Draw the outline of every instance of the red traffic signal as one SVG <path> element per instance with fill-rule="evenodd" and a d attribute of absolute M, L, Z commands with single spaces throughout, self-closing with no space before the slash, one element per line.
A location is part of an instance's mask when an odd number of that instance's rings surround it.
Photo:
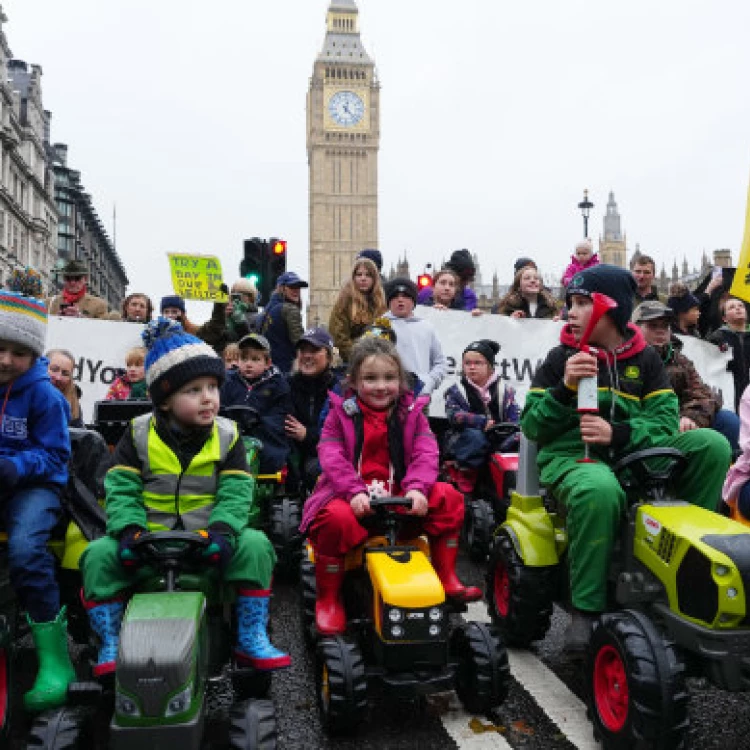
<path fill-rule="evenodd" d="M 271 247 L 272 255 L 277 256 L 281 256 L 286 254 L 287 248 L 287 241 L 277 239 L 272 241 Z"/>
<path fill-rule="evenodd" d="M 428 287 L 432 286 L 432 277 L 428 274 L 420 274 L 417 279 L 417 285 L 419 289 L 424 289 Z"/>

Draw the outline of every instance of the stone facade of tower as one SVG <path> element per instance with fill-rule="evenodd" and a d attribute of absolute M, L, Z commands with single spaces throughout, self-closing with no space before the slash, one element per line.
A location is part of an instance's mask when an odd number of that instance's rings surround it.
<path fill-rule="evenodd" d="M 307 97 L 307 143 L 309 174 L 309 247 L 310 293 L 308 319 L 327 323 L 331 307 L 343 284 L 349 279 L 353 260 L 361 249 L 378 247 L 378 156 L 380 141 L 380 87 L 373 62 L 360 41 L 358 9 L 354 0 L 332 0 L 327 13 L 327 31 L 323 47 L 315 62 Z"/>
<path fill-rule="evenodd" d="M 614 197 L 614 193 L 610 191 L 604 219 L 604 234 L 599 240 L 599 257 L 601 262 L 625 268 L 627 255 L 626 238 L 622 233 L 620 215 Z"/>

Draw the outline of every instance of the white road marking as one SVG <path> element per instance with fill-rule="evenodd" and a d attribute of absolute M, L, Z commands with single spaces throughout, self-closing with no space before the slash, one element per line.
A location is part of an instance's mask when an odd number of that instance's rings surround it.
<path fill-rule="evenodd" d="M 600 750 L 600 746 L 593 738 L 592 727 L 587 717 L 585 704 L 540 660 L 531 652 L 515 649 L 508 649 L 508 657 L 512 676 L 535 700 L 542 710 L 578 750 Z M 481 622 L 490 622 L 484 601 L 469 604 L 466 619 Z"/>
<path fill-rule="evenodd" d="M 462 709 L 448 711 L 441 715 L 441 720 L 446 731 L 461 750 L 512 750 L 512 748 L 501 734 L 493 731 L 476 733 L 470 728 L 469 723 L 472 717 Z M 481 718 L 482 723 L 486 723 L 487 719 Z"/>

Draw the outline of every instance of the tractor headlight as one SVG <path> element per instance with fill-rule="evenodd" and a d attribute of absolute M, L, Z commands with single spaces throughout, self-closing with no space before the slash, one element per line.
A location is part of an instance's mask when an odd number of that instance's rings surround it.
<path fill-rule="evenodd" d="M 737 597 L 738 593 L 737 589 L 732 587 L 731 587 L 727 589 L 727 596 L 729 599 L 733 599 Z"/>
<path fill-rule="evenodd" d="M 401 638 L 404 634 L 404 628 L 400 625 L 393 625 L 390 629 L 391 635 L 396 638 Z"/>
<path fill-rule="evenodd" d="M 115 698 L 115 712 L 123 716 L 132 717 L 140 717 L 140 711 L 135 701 L 131 698 L 117 690 Z"/>
<path fill-rule="evenodd" d="M 396 608 L 393 608 L 388 611 L 388 615 L 389 619 L 392 623 L 398 623 L 402 621 L 404 617 L 404 615 L 402 611 Z"/>
<path fill-rule="evenodd" d="M 724 565 L 719 564 L 715 566 L 715 571 L 716 575 L 722 577 L 728 575 L 730 571 L 728 567 Z"/>
<path fill-rule="evenodd" d="M 439 607 L 434 607 L 429 610 L 429 617 L 430 621 L 434 622 L 438 622 L 442 620 L 443 616 L 443 610 Z"/>
<path fill-rule="evenodd" d="M 429 635 L 433 637 L 440 635 L 441 630 L 440 626 L 436 624 L 433 624 L 429 626 Z"/>
<path fill-rule="evenodd" d="M 188 687 L 171 697 L 168 702 L 167 707 L 164 713 L 165 718 L 177 715 L 183 713 L 189 708 L 192 697 L 192 686 L 189 685 Z"/>

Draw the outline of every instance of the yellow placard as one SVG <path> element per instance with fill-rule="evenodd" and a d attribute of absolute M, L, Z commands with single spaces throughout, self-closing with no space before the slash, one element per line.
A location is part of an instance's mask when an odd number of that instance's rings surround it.
<path fill-rule="evenodd" d="M 750 303 L 750 187 L 748 193 L 748 198 L 745 221 L 744 237 L 736 270 L 730 292 L 731 295 L 738 297 Z"/>
<path fill-rule="evenodd" d="M 220 260 L 216 256 L 168 253 L 172 282 L 175 293 L 185 299 L 219 302 L 226 302 L 229 298 L 219 289 L 222 283 L 222 273 Z"/>

